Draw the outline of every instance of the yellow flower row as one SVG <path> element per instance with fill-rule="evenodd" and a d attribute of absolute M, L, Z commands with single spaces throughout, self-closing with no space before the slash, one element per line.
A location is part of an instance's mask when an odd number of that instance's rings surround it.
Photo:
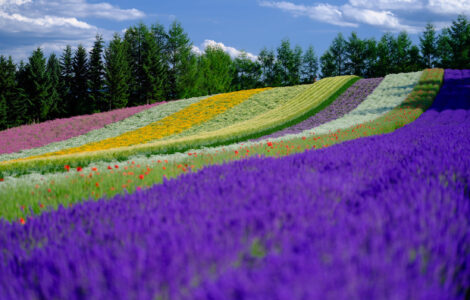
<path fill-rule="evenodd" d="M 77 153 L 86 152 L 116 148 L 142 144 L 181 132 L 203 122 L 207 121 L 233 107 L 245 101 L 255 94 L 265 91 L 270 88 L 256 89 L 220 94 L 204 99 L 158 121 L 133 131 L 127 132 L 116 137 L 110 138 L 76 147 L 48 153 L 19 160 L 27 160 L 35 158 Z"/>

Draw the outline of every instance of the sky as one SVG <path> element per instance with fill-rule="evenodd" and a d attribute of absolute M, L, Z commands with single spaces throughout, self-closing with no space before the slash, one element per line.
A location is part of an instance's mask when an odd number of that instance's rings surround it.
<path fill-rule="evenodd" d="M 201 52 L 209 45 L 217 44 L 233 57 L 239 55 L 241 51 L 247 52 L 250 58 L 255 59 L 262 48 L 276 49 L 283 39 L 289 39 L 292 46 L 299 45 L 304 49 L 312 45 L 319 56 L 327 49 L 335 36 L 341 32 L 346 38 L 354 31 L 362 38 L 379 38 L 386 32 L 397 33 L 405 29 L 416 44 L 419 40 L 419 36 L 426 24 L 431 21 L 438 29 L 446 27 L 461 14 L 470 15 L 470 0 L 344 0 L 324 1 L 288 0 L 283 1 L 261 0 L 158 0 L 154 1 L 136 0 L 131 1 L 57 0 L 0 0 L 0 54 L 13 57 L 15 61 L 26 60 L 34 49 L 40 46 L 47 55 L 53 52 L 59 55 L 67 44 L 76 47 L 79 43 L 90 49 L 97 33 L 102 34 L 107 43 L 115 32 L 123 33 L 125 29 L 140 22 L 150 25 L 159 22 L 167 27 L 175 20 L 180 22 L 194 45 L 194 52 Z"/>

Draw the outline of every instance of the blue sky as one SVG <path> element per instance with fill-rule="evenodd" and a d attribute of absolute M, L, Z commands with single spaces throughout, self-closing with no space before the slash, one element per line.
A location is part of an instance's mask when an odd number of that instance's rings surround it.
<path fill-rule="evenodd" d="M 75 46 L 80 43 L 89 48 L 92 44 L 96 33 L 102 33 L 107 42 L 114 32 L 121 32 L 126 28 L 141 21 L 147 24 L 159 22 L 167 26 L 175 19 L 181 22 L 193 43 L 196 51 L 201 51 L 208 45 L 217 43 L 233 56 L 243 50 L 255 56 L 264 47 L 275 49 L 283 38 L 289 38 L 293 46 L 297 44 L 305 48 L 313 44 L 318 55 L 324 51 L 339 31 L 347 36 L 354 30 L 363 38 L 370 37 L 379 38 L 385 31 L 398 32 L 405 29 L 416 43 L 422 29 L 427 22 L 433 22 L 438 29 L 447 26 L 460 14 L 470 15 L 470 0 L 349 0 L 321 1 L 290 0 L 282 1 L 260 0 L 204 0 L 200 1 L 184 0 L 131 1 L 57 0 L 0 0 L 0 54 L 13 56 L 15 60 L 26 59 L 37 46 L 42 47 L 47 54 L 53 51 L 60 54 L 65 45 L 69 44 Z"/>

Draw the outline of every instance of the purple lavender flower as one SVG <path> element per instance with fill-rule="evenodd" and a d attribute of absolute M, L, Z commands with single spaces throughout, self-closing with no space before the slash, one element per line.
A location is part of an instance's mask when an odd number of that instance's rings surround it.
<path fill-rule="evenodd" d="M 121 195 L 109 200 L 88 201 L 69 209 L 60 208 L 27 221 L 24 226 L 0 220 L 0 294 L 6 299 L 84 299 L 415 299 L 464 299 L 469 292 L 470 280 L 470 133 L 470 70 L 460 71 L 447 70 L 443 86 L 432 107 L 414 122 L 389 134 L 350 141 L 322 150 L 306 152 L 280 159 L 256 158 L 206 168 L 131 195 Z"/>
<path fill-rule="evenodd" d="M 366 99 L 368 95 L 372 93 L 375 88 L 379 85 L 383 78 L 373 78 L 369 79 L 361 79 L 350 87 L 334 101 L 334 102 L 324 109 L 311 117 L 297 124 L 263 137 L 253 140 L 254 141 L 263 140 L 267 138 L 274 138 L 283 136 L 287 134 L 296 134 L 306 130 L 311 129 L 320 125 L 339 118 L 350 112 Z"/>

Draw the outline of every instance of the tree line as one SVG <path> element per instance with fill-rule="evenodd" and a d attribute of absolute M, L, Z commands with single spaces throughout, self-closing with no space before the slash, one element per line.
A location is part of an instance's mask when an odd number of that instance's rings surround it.
<path fill-rule="evenodd" d="M 53 53 L 46 58 L 41 48 L 34 50 L 27 62 L 14 63 L 11 57 L 0 56 L 0 129 L 65 117 L 106 111 L 118 108 L 231 91 L 269 86 L 286 86 L 314 82 L 318 76 L 323 77 L 353 74 L 365 77 L 380 77 L 391 73 L 408 72 L 434 67 L 463 69 L 470 68 L 470 23 L 465 16 L 460 16 L 438 34 L 433 24 L 428 24 L 419 38 L 419 45 L 413 45 L 407 32 L 400 32 L 396 37 L 390 33 L 385 33 L 380 40 L 359 38 L 354 32 L 346 39 L 341 33 L 336 36 L 327 50 L 318 58 L 312 45 L 304 51 L 300 46 L 293 47 L 288 39 L 283 40 L 275 50 L 263 48 L 255 60 L 251 60 L 244 51 L 237 58 L 232 58 L 220 48 L 212 46 L 207 47 L 202 54 L 194 53 L 191 42 L 181 23 L 174 21 L 167 30 L 161 23 L 148 26 L 142 23 L 130 27 L 121 35 L 116 33 L 106 46 L 101 35 L 97 35 L 92 48 L 89 52 L 80 44 L 75 50 L 70 46 L 66 47 L 60 57 Z"/>

